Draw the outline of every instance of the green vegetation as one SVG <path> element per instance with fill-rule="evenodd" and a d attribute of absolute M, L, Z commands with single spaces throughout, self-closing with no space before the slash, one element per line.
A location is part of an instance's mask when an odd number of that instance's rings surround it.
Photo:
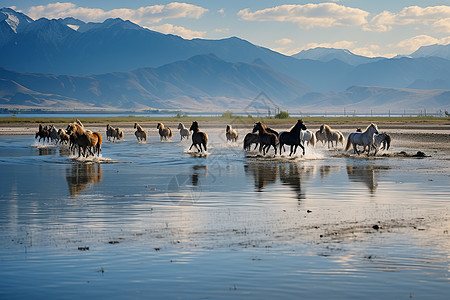
<path fill-rule="evenodd" d="M 288 112 L 286 111 L 280 111 L 279 113 L 274 116 L 277 119 L 286 119 L 290 117 Z"/>
<path fill-rule="evenodd" d="M 227 110 L 227 111 L 222 114 L 222 118 L 228 118 L 228 119 L 232 118 L 233 114 L 232 111 Z"/>

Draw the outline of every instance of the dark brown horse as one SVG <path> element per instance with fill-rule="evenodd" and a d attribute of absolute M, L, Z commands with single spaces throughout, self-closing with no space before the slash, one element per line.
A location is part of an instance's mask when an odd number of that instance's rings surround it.
<path fill-rule="evenodd" d="M 259 132 L 258 133 L 260 143 L 260 147 L 259 149 L 260 153 L 262 151 L 264 156 L 267 153 L 272 145 L 275 151 L 275 156 L 277 153 L 277 147 L 279 143 L 278 138 L 274 133 L 272 133 L 268 132 L 266 127 L 263 123 L 259 122 L 258 122 L 254 124 L 253 133 Z"/>
<path fill-rule="evenodd" d="M 280 155 L 284 145 L 290 145 L 290 152 L 289 156 L 296 153 L 297 147 L 299 146 L 301 147 L 303 151 L 303 155 L 305 155 L 305 149 L 303 145 L 301 143 L 300 132 L 301 130 L 305 130 L 307 129 L 302 120 L 298 120 L 296 124 L 288 131 L 281 132 L 279 136 L 280 151 Z"/>
<path fill-rule="evenodd" d="M 47 128 L 47 126 L 43 127 L 40 123 L 38 132 L 36 132 L 35 138 L 38 138 L 39 136 L 39 142 L 43 139 L 45 143 L 46 138 L 47 139 L 47 143 L 50 139 L 50 132 Z"/>
<path fill-rule="evenodd" d="M 252 144 L 256 144 L 254 150 L 259 144 L 259 135 L 256 133 L 248 133 L 245 137 L 243 146 L 244 150 L 248 151 L 252 150 L 250 149 Z"/>
<path fill-rule="evenodd" d="M 204 151 L 202 149 L 202 144 L 204 148 L 205 153 L 207 150 L 207 146 L 208 137 L 206 133 L 202 132 L 199 131 L 198 121 L 194 121 L 190 127 L 190 131 L 193 131 L 192 138 L 192 144 L 189 149 L 190 151 L 193 146 L 197 147 L 198 152 Z"/>

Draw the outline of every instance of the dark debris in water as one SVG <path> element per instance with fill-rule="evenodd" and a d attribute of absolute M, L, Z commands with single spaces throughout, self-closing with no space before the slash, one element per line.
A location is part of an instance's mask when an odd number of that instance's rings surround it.
<path fill-rule="evenodd" d="M 78 250 L 83 251 L 88 251 L 89 249 L 89 247 L 78 247 Z"/>

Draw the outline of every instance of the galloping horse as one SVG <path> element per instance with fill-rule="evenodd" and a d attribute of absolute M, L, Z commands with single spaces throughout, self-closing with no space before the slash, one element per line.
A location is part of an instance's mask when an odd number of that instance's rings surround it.
<path fill-rule="evenodd" d="M 124 135 L 122 130 L 118 127 L 115 129 L 114 140 L 116 139 L 119 140 L 123 139 L 123 137 Z"/>
<path fill-rule="evenodd" d="M 227 125 L 226 130 L 226 135 L 227 141 L 232 141 L 237 142 L 238 138 L 238 134 L 236 130 L 232 129 L 231 125 Z"/>
<path fill-rule="evenodd" d="M 107 124 L 106 127 L 106 133 L 107 139 L 109 142 L 111 138 L 114 138 L 115 134 L 115 128 L 111 126 L 109 125 L 111 124 Z"/>
<path fill-rule="evenodd" d="M 327 136 L 325 132 L 322 133 L 319 128 L 318 132 L 317 130 L 315 134 L 316 136 L 316 140 L 322 142 L 322 145 L 327 142 Z"/>
<path fill-rule="evenodd" d="M 316 145 L 316 137 L 314 133 L 312 131 L 308 130 L 302 130 L 300 133 L 300 138 L 304 145 L 305 145 L 305 143 L 312 146 L 313 147 L 317 146 Z"/>
<path fill-rule="evenodd" d="M 39 143 L 41 139 L 43 139 L 45 143 L 46 138 L 48 143 L 49 140 L 50 138 L 50 133 L 45 125 L 45 127 L 42 126 L 42 124 L 39 124 L 39 129 L 37 133 L 36 131 L 35 138 L 38 138 L 39 136 Z"/>
<path fill-rule="evenodd" d="M 137 129 L 135 133 L 136 139 L 137 137 L 138 142 L 145 141 L 146 141 L 147 137 L 147 132 L 144 130 L 142 128 L 138 123 L 135 123 L 134 128 Z"/>
<path fill-rule="evenodd" d="M 353 143 L 353 148 L 355 153 L 360 154 L 356 146 L 359 145 L 363 146 L 363 153 L 367 147 L 367 154 L 368 156 L 370 152 L 370 148 L 373 146 L 374 142 L 374 135 L 379 133 L 376 125 L 372 122 L 366 129 L 364 132 L 355 132 L 351 133 L 348 137 L 347 144 L 345 148 L 346 153 L 350 148 Z"/>
<path fill-rule="evenodd" d="M 244 138 L 243 148 L 247 151 L 250 151 L 250 148 L 251 144 L 256 144 L 254 150 L 259 144 L 259 135 L 256 133 L 248 133 Z"/>
<path fill-rule="evenodd" d="M 167 140 L 173 136 L 172 131 L 169 127 L 165 128 L 163 123 L 158 123 L 157 125 L 157 129 L 159 129 L 160 138 L 161 142 L 163 139 Z"/>
<path fill-rule="evenodd" d="M 344 144 L 344 137 L 342 133 L 336 130 L 332 130 L 329 126 L 325 124 L 321 124 L 320 129 L 320 133 L 325 133 L 326 135 L 327 140 L 328 144 L 328 148 L 330 148 L 330 141 L 333 148 L 333 142 L 336 142 L 336 147 L 338 142 L 340 142 L 343 146 Z"/>
<path fill-rule="evenodd" d="M 180 131 L 181 140 L 183 140 L 183 138 L 184 138 L 188 139 L 190 135 L 190 131 L 186 128 L 185 127 L 183 123 L 179 123 L 178 128 Z"/>
<path fill-rule="evenodd" d="M 101 147 L 101 141 L 102 139 L 100 134 L 98 133 L 84 130 L 78 123 L 73 123 L 68 125 L 67 133 L 73 137 L 73 141 L 78 147 L 78 156 L 81 156 L 81 150 L 83 150 L 83 156 L 87 156 L 87 151 L 94 155 L 96 149 L 99 154 Z M 94 148 L 94 152 L 92 152 L 91 148 Z"/>
<path fill-rule="evenodd" d="M 189 130 L 191 131 L 192 130 L 193 131 L 192 138 L 192 144 L 189 149 L 190 151 L 193 146 L 197 147 L 198 152 L 202 152 L 202 144 L 204 148 L 204 151 L 207 151 L 207 147 L 208 137 L 206 133 L 202 132 L 199 131 L 198 121 L 194 121 L 191 126 Z"/>
<path fill-rule="evenodd" d="M 264 156 L 267 153 L 270 148 L 272 145 L 275 151 L 275 156 L 277 153 L 277 147 L 279 143 L 278 138 L 274 133 L 272 133 L 268 132 L 266 127 L 263 123 L 259 122 L 258 122 L 254 124 L 253 133 L 259 132 L 258 133 L 260 145 L 259 151 L 261 152 L 262 151 Z"/>
<path fill-rule="evenodd" d="M 289 156 L 296 153 L 297 147 L 299 146 L 301 147 L 303 151 L 303 155 L 305 155 L 305 149 L 303 145 L 301 143 L 300 134 L 302 130 L 307 130 L 306 126 L 304 125 L 302 120 L 298 120 L 296 124 L 288 131 L 281 132 L 279 136 L 280 154 L 281 154 L 284 145 L 290 145 L 290 152 Z"/>
<path fill-rule="evenodd" d="M 63 144 L 65 142 L 66 144 L 69 143 L 70 138 L 68 134 L 62 129 L 59 129 L 58 132 L 60 139 L 59 138 L 60 144 Z"/>
<path fill-rule="evenodd" d="M 59 137 L 58 130 L 53 126 L 55 125 L 50 125 L 49 130 L 50 134 L 50 138 L 52 141 L 53 142 L 58 143 L 59 141 Z"/>
<path fill-rule="evenodd" d="M 389 134 L 382 132 L 384 133 L 378 134 L 377 133 L 374 137 L 374 142 L 373 147 L 375 150 L 375 154 L 377 153 L 381 146 L 382 146 L 381 150 L 389 150 L 391 141 L 391 137 Z"/>

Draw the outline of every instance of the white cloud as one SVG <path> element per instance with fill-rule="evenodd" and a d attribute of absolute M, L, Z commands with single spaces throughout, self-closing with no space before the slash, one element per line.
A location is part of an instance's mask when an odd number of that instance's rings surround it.
<path fill-rule="evenodd" d="M 321 27 L 325 28 L 335 26 L 358 26 L 366 24 L 369 13 L 361 9 L 348 7 L 332 3 L 321 3 L 319 4 L 293 5 L 283 5 L 251 12 L 249 8 L 244 9 L 238 12 L 238 14 L 242 19 L 250 21 L 273 21 L 297 23 L 301 27 L 306 28 Z"/>
<path fill-rule="evenodd" d="M 384 11 L 371 19 L 370 23 L 365 26 L 363 30 L 370 31 L 376 31 L 383 32 L 392 30 L 393 26 L 408 25 L 412 24 L 430 26 L 436 30 L 442 32 L 450 32 L 450 6 L 441 6 L 425 7 L 411 6 L 403 8 L 399 13 L 393 13 L 388 11 Z"/>
<path fill-rule="evenodd" d="M 215 29 L 215 32 L 218 33 L 229 33 L 230 31 L 230 29 L 228 28 L 219 28 Z"/>
<path fill-rule="evenodd" d="M 120 18 L 131 21 L 142 26 L 154 24 L 166 19 L 183 18 L 191 18 L 198 19 L 208 10 L 202 7 L 190 4 L 174 2 L 164 5 L 157 5 L 142 7 L 135 9 L 122 8 L 105 11 L 101 9 L 81 7 L 69 2 L 63 3 L 58 2 L 45 5 L 34 6 L 29 9 L 27 14 L 33 19 L 37 19 L 42 17 L 51 18 L 57 18 L 74 17 L 86 21 L 101 22 L 108 18 Z"/>
<path fill-rule="evenodd" d="M 206 34 L 206 32 L 190 30 L 180 26 L 175 26 L 171 24 L 163 24 L 156 26 L 148 27 L 149 29 L 163 33 L 168 34 L 172 34 L 180 36 L 186 39 L 201 38 Z"/>
<path fill-rule="evenodd" d="M 225 10 L 226 9 L 222 8 L 218 10 L 218 13 L 223 14 L 225 14 Z"/>
<path fill-rule="evenodd" d="M 293 42 L 291 39 L 286 38 L 282 38 L 282 39 L 276 41 L 276 43 L 281 45 L 285 45 L 289 44 Z"/>
<path fill-rule="evenodd" d="M 408 39 L 406 39 L 398 43 L 396 46 L 397 47 L 401 49 L 407 53 L 411 53 L 415 51 L 419 48 L 423 46 L 425 46 L 437 44 L 449 44 L 450 42 L 450 37 L 447 37 L 439 39 L 426 35 L 419 35 Z"/>

